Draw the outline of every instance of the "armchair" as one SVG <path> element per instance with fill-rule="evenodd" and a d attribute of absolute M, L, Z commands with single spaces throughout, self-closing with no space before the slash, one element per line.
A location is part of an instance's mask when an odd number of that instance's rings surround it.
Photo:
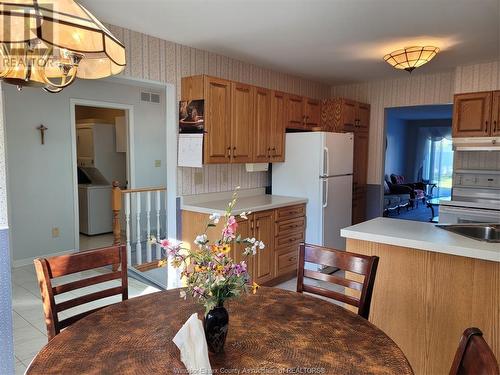
<path fill-rule="evenodd" d="M 399 187 L 406 187 L 410 189 L 411 206 L 414 208 L 415 202 L 418 209 L 418 204 L 420 200 L 425 204 L 426 196 L 426 189 L 427 187 L 425 183 L 421 182 L 415 182 L 409 183 L 405 181 L 405 177 L 400 175 L 391 174 L 390 176 L 391 182 L 393 186 L 395 185 Z"/>

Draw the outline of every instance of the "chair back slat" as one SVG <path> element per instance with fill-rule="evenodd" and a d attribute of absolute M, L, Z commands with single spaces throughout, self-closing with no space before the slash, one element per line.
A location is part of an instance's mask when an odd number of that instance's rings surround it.
<path fill-rule="evenodd" d="M 297 276 L 297 292 L 307 292 L 324 296 L 353 306 L 358 308 L 358 314 L 368 320 L 370 308 L 371 300 L 379 258 L 375 256 L 367 256 L 328 248 L 314 245 L 305 244 L 301 244 L 299 252 L 299 262 Z M 363 282 L 326 274 L 317 271 L 309 270 L 305 270 L 305 262 L 313 263 L 324 266 L 329 266 L 334 267 L 363 276 Z M 304 284 L 304 277 L 328 282 L 343 286 L 354 290 L 360 293 L 359 298 L 347 295 L 321 287 Z"/>
<path fill-rule="evenodd" d="M 58 313 L 68 309 L 94 301 L 105 298 L 111 297 L 122 293 L 122 287 L 120 286 L 111 288 L 92 293 L 72 299 L 62 302 L 56 304 L 56 309 Z"/>
<path fill-rule="evenodd" d="M 83 279 L 72 282 L 65 284 L 54 286 L 52 288 L 54 296 L 56 295 L 83 288 L 86 287 L 109 281 L 120 279 L 122 274 L 120 271 L 113 272 L 107 273 L 93 277 Z"/>
<path fill-rule="evenodd" d="M 34 260 L 35 267 L 42 297 L 44 311 L 48 337 L 49 341 L 59 333 L 64 328 L 96 310 L 86 311 L 60 321 L 58 316 L 59 312 L 97 300 L 121 294 L 122 300 L 128 299 L 128 286 L 126 249 L 123 245 L 85 251 L 75 254 L 46 258 L 39 258 Z M 59 303 L 55 303 L 55 296 L 79 289 L 119 279 L 121 285 L 74 298 Z M 100 275 L 53 286 L 52 280 L 60 277 L 106 266 L 110 266 L 117 270 L 111 271 Z"/>
<path fill-rule="evenodd" d="M 52 257 L 46 259 L 50 266 L 50 277 L 55 278 L 75 273 L 111 265 L 119 265 L 121 261 L 120 252 L 116 251 L 117 247 L 106 247 L 108 248 L 94 249 L 96 250 L 83 251 L 79 253 Z"/>
<path fill-rule="evenodd" d="M 498 363 L 493 352 L 483 337 L 482 331 L 476 327 L 466 328 L 462 336 L 450 370 L 450 375 L 499 375 L 500 373 Z"/>
<path fill-rule="evenodd" d="M 303 292 L 311 293 L 319 295 L 339 301 L 350 305 L 355 307 L 359 307 L 360 300 L 354 297 L 348 296 L 335 291 L 315 286 L 305 284 L 303 287 Z"/>
<path fill-rule="evenodd" d="M 312 279 L 320 280 L 328 282 L 350 288 L 356 290 L 361 291 L 364 284 L 356 281 L 327 274 L 316 271 L 308 270 L 304 270 L 304 277 Z"/>

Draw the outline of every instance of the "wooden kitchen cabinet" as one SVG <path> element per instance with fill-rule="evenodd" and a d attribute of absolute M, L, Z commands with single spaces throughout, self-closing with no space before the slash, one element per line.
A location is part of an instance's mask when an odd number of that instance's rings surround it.
<path fill-rule="evenodd" d="M 368 132 L 369 128 L 370 120 L 370 105 L 365 103 L 357 103 L 356 116 L 356 122 L 355 126 L 360 129 L 359 130 L 363 131 Z"/>
<path fill-rule="evenodd" d="M 300 96 L 294 95 L 287 95 L 287 128 L 298 129 L 303 129 L 304 127 L 305 114 L 304 113 L 304 106 L 305 98 Z"/>
<path fill-rule="evenodd" d="M 277 91 L 273 91 L 271 97 L 271 129 L 270 133 L 271 145 L 271 162 L 285 162 L 285 138 L 286 116 L 286 96 L 284 93 Z"/>
<path fill-rule="evenodd" d="M 240 163 L 248 163 L 252 161 L 253 151 L 251 139 L 255 138 L 254 125 L 254 88 L 249 85 L 233 82 L 231 82 L 231 101 L 232 105 L 231 110 L 231 126 L 230 128 L 231 140 L 228 151 L 228 155 L 230 155 L 231 162 Z"/>
<path fill-rule="evenodd" d="M 289 116 L 288 95 L 280 92 L 245 84 L 202 75 L 182 78 L 181 99 L 186 101 L 204 99 L 205 106 L 204 164 L 210 164 L 283 162 L 285 158 L 284 149 L 285 130 Z M 300 106 L 296 108 L 298 122 L 304 129 L 304 105 L 306 98 L 294 96 Z M 316 122 L 319 114 L 315 112 L 314 101 L 309 99 L 311 123 Z"/>
<path fill-rule="evenodd" d="M 492 102 L 493 92 L 479 92 L 477 93 L 458 94 L 454 96 L 452 135 L 454 137 L 467 137 L 490 136 L 492 132 L 492 128 L 491 124 L 492 118 Z"/>
<path fill-rule="evenodd" d="M 247 257 L 243 256 L 244 244 L 235 244 L 231 251 L 231 256 L 236 263 L 245 260 L 248 265 L 248 269 L 253 281 L 261 285 L 274 285 L 292 278 L 296 275 L 299 245 L 305 240 L 306 219 L 305 215 L 306 209 L 305 204 L 299 204 L 275 209 L 255 212 L 248 216 L 248 221 L 237 217 L 238 225 L 238 233 L 243 238 L 255 238 L 264 242 L 265 248 L 259 251 L 255 257 Z M 194 246 L 193 241 L 196 236 L 204 231 L 209 215 L 192 211 L 182 210 L 181 237 L 185 246 Z M 208 229 L 207 234 L 212 241 L 217 240 L 220 236 L 223 226 L 223 219 L 217 225 Z"/>
<path fill-rule="evenodd" d="M 500 136 L 500 91 L 494 91 L 492 94 L 492 109 L 491 130 L 490 135 L 493 136 Z"/>
<path fill-rule="evenodd" d="M 204 163 L 209 164 L 230 162 L 231 141 L 231 83 L 230 81 L 208 76 L 182 77 L 182 83 L 181 96 L 182 100 L 197 100 L 204 99 L 205 105 Z"/>
<path fill-rule="evenodd" d="M 272 93 L 271 90 L 261 88 L 255 88 L 254 92 L 255 102 L 255 108 L 254 131 L 248 139 L 249 140 L 253 139 L 253 162 L 260 162 L 265 163 L 270 162 L 271 152 L 271 141 L 272 143 L 271 134 L 272 130 L 271 121 L 272 123 L 271 104 Z"/>
<path fill-rule="evenodd" d="M 253 237 L 257 238 L 258 240 L 263 241 L 266 247 L 262 250 L 259 250 L 254 258 L 253 277 L 254 281 L 259 285 L 273 279 L 275 275 L 274 268 L 274 211 L 270 210 L 253 213 L 254 227 Z"/>
<path fill-rule="evenodd" d="M 305 124 L 307 129 L 315 128 L 319 127 L 321 122 L 321 102 L 318 100 L 307 98 L 305 98 L 304 102 L 304 106 Z"/>

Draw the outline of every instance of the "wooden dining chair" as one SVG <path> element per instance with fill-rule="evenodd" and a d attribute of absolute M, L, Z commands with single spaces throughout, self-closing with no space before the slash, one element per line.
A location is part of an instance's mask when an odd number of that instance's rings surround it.
<path fill-rule="evenodd" d="M 480 329 L 472 327 L 465 330 L 462 336 L 450 370 L 450 375 L 499 375 L 500 373 L 498 363 L 491 349 L 486 342 Z"/>
<path fill-rule="evenodd" d="M 297 282 L 297 292 L 306 292 L 323 296 L 354 306 L 358 308 L 358 314 L 367 320 L 369 315 L 371 300 L 379 258 L 376 256 L 368 256 L 307 244 L 301 244 L 299 251 L 299 258 Z M 305 269 L 305 262 L 315 263 L 315 264 L 334 267 L 364 276 L 363 281 L 361 282 L 333 275 L 326 274 L 316 271 Z M 359 298 L 347 295 L 331 290 L 317 286 L 309 285 L 304 283 L 304 277 L 328 282 L 355 290 L 360 296 Z"/>
<path fill-rule="evenodd" d="M 86 251 L 74 254 L 44 258 L 38 258 L 34 260 L 36 272 L 41 293 L 48 337 L 49 341 L 63 329 L 104 306 L 88 310 L 59 321 L 58 313 L 94 301 L 121 294 L 123 300 L 128 300 L 128 286 L 126 249 L 123 245 L 110 247 Z M 55 296 L 79 289 L 117 279 L 121 279 L 121 285 L 80 296 L 57 303 L 55 301 Z M 113 269 L 109 272 L 53 286 L 51 282 L 59 277 L 106 266 L 120 266 L 119 270 Z"/>

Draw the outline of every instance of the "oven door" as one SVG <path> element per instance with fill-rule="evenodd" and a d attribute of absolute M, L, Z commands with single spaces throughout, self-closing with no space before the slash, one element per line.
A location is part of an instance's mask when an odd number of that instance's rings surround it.
<path fill-rule="evenodd" d="M 500 211 L 494 210 L 471 208 L 451 206 L 441 205 L 439 211 L 439 223 L 446 224 L 475 223 L 500 223 Z"/>

